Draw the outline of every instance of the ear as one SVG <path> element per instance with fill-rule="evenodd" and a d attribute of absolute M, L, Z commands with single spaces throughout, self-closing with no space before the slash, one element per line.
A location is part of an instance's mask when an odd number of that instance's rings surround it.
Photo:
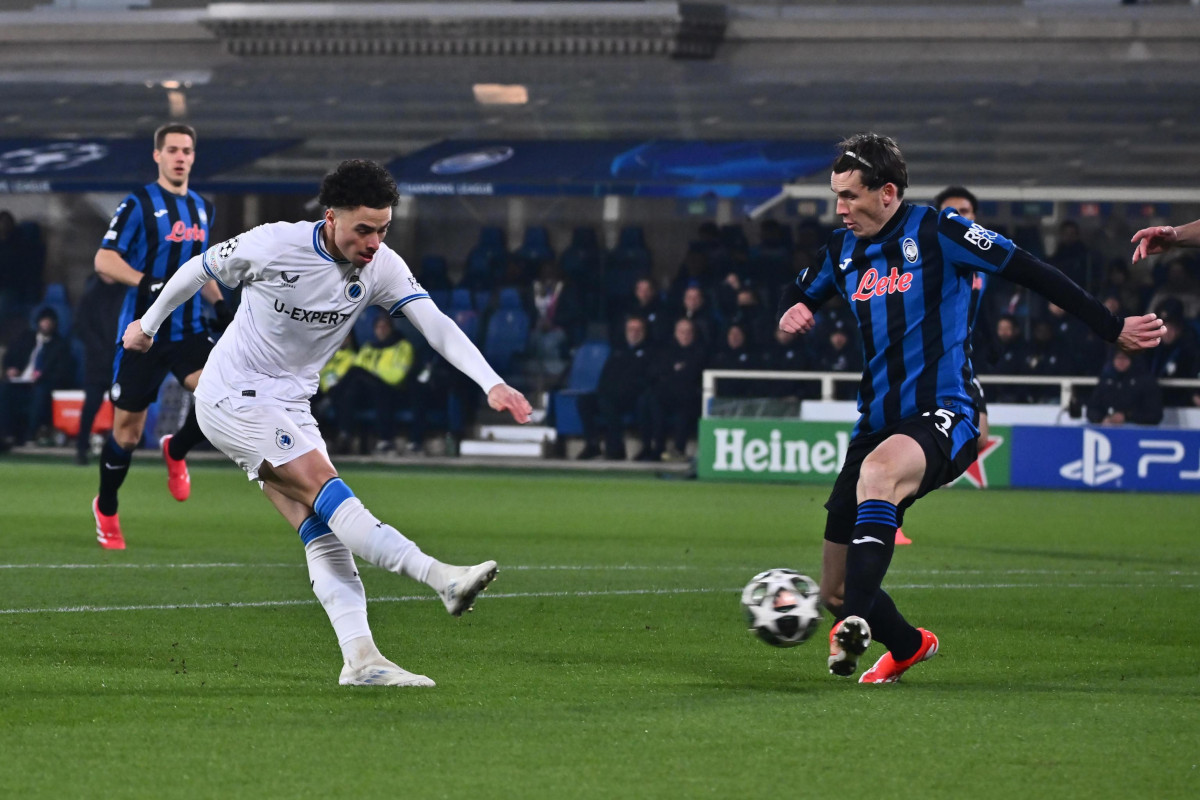
<path fill-rule="evenodd" d="M 331 225 L 335 222 L 335 216 L 334 212 L 332 208 L 326 208 L 324 214 L 324 218 L 326 222 Z"/>
<path fill-rule="evenodd" d="M 898 188 L 894 183 L 888 182 L 881 189 L 881 198 L 886 206 L 891 206 L 898 198 Z"/>

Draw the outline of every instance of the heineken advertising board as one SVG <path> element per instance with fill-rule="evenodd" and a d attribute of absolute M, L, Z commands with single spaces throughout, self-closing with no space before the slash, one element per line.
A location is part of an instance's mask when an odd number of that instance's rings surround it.
<path fill-rule="evenodd" d="M 853 426 L 845 423 L 768 419 L 706 418 L 701 420 L 697 461 L 698 476 L 702 479 L 776 481 L 832 485 L 844 461 Z M 1010 485 L 1010 428 L 998 426 L 990 430 L 988 442 L 980 446 L 980 457 L 954 484 L 984 488 Z"/>

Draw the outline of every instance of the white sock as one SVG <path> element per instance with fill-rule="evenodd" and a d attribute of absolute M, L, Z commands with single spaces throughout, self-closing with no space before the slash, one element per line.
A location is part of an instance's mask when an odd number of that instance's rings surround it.
<path fill-rule="evenodd" d="M 417 545 L 391 526 L 381 522 L 363 506 L 356 497 L 350 497 L 341 503 L 328 520 L 329 527 L 340 541 L 355 554 L 375 565 L 398 574 L 405 575 L 427 585 L 431 566 L 436 563 L 434 559 L 422 552 Z"/>
<path fill-rule="evenodd" d="M 313 591 L 327 613 L 345 657 L 348 645 L 364 638 L 374 646 L 368 622 L 365 591 L 350 550 L 333 535 L 327 534 L 310 541 L 305 549 Z M 363 647 L 360 641 L 355 647 L 356 652 Z"/>

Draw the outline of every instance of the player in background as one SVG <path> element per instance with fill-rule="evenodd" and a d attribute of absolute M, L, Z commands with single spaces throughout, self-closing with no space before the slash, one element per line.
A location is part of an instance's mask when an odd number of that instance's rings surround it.
<path fill-rule="evenodd" d="M 950 207 L 961 217 L 973 223 L 976 219 L 978 204 L 976 196 L 963 186 L 950 186 L 940 192 L 935 199 L 934 207 L 940 212 Z M 984 272 L 975 272 L 972 278 L 971 295 L 968 308 L 968 333 L 966 343 L 969 359 L 973 354 L 973 337 L 978 324 L 984 294 L 987 287 L 988 275 Z M 988 419 L 985 394 L 971 364 L 972 373 L 967 385 L 968 391 L 976 393 L 974 398 L 978 415 L 979 442 L 986 443 L 988 439 Z"/>
<path fill-rule="evenodd" d="M 1155 226 L 1140 230 L 1133 235 L 1131 242 L 1137 245 L 1132 257 L 1133 264 L 1148 256 L 1164 253 L 1175 247 L 1200 247 L 1200 219 L 1181 226 Z"/>
<path fill-rule="evenodd" d="M 851 676 L 873 636 L 889 649 L 860 679 L 861 684 L 897 681 L 908 668 L 937 654 L 938 637 L 907 622 L 881 585 L 894 552 L 895 535 L 904 510 L 916 500 L 960 475 L 977 456 L 977 410 L 967 385 L 971 372 L 967 349 L 973 273 L 1000 274 L 1039 293 L 1083 320 L 1104 339 L 1131 351 L 1153 347 L 1161 340 L 1163 323 L 1152 314 L 1119 319 L 1059 271 L 1028 254 L 1003 237 L 961 217 L 958 212 L 913 205 L 902 199 L 908 183 L 906 163 L 895 141 L 869 132 L 840 142 L 830 181 L 843 227 L 832 234 L 817 266 L 804 271 L 787 289 L 781 304 L 780 328 L 804 334 L 814 327 L 814 312 L 837 292 L 846 299 L 860 326 L 865 365 L 858 400 L 860 414 L 844 464 L 829 498 L 821 580 L 822 600 L 838 620 L 830 634 L 829 670 L 836 675 Z"/>
<path fill-rule="evenodd" d="M 320 222 L 266 224 L 214 246 L 182 266 L 143 317 L 125 328 L 123 342 L 128 350 L 148 351 L 174 309 L 212 277 L 229 287 L 242 286 L 242 300 L 232 324 L 213 350 L 196 390 L 199 422 L 207 438 L 246 471 L 304 542 L 312 587 L 331 621 L 345 662 L 338 683 L 353 685 L 434 686 L 430 678 L 406 671 L 382 656 L 370 633 L 364 589 L 353 556 L 433 587 L 453 616 L 462 615 L 498 572 L 495 560 L 468 567 L 451 566 L 433 559 L 392 526 L 374 517 L 337 474 L 308 403 L 318 386 L 319 370 L 342 344 L 363 309 L 374 304 L 410 320 L 439 354 L 481 386 L 492 409 L 509 411 L 519 424 L 528 421 L 532 409 L 522 394 L 506 385 L 452 320 L 445 316 L 415 279 L 405 262 L 384 243 L 399 193 L 388 171 L 370 161 L 345 161 L 324 178 L 318 198 L 326 210 Z"/>
<path fill-rule="evenodd" d="M 129 286 L 117 326 L 118 338 L 130 321 L 140 317 L 183 263 L 205 251 L 214 214 L 213 205 L 188 187 L 197 142 L 194 129 L 184 124 L 167 124 L 155 131 L 153 157 L 158 167 L 158 180 L 131 192 L 118 207 L 93 261 L 96 272 L 104 279 Z M 107 549 L 125 549 L 118 514 L 118 492 L 127 475 L 133 453 L 143 435 L 147 412 L 169 370 L 188 389 L 194 391 L 212 345 L 199 297 L 190 296 L 166 322 L 161 347 L 151 355 L 117 349 L 110 395 L 114 406 L 113 429 L 101 453 L 99 491 L 92 505 L 99 545 Z M 168 489 L 176 500 L 185 501 L 190 493 L 190 480 L 184 456 L 203 438 L 193 408 L 178 433 L 164 437 L 159 444 L 168 472 Z M 197 287 L 216 312 L 218 330 L 233 318 L 215 280 Z"/>

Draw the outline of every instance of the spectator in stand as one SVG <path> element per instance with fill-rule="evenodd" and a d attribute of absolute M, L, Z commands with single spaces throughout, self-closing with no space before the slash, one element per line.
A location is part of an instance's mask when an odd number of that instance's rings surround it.
<path fill-rule="evenodd" d="M 1135 361 L 1128 353 L 1117 349 L 1100 375 L 1100 380 L 1093 392 L 1087 408 L 1087 419 L 1094 424 L 1111 425 L 1131 424 L 1156 425 L 1161 422 L 1163 415 L 1161 392 L 1156 380 L 1146 369 L 1141 361 Z"/>
<path fill-rule="evenodd" d="M 646 321 L 640 317 L 632 316 L 626 319 L 624 326 L 624 341 L 613 348 L 602 370 L 595 394 L 579 397 L 579 409 L 585 437 L 585 447 L 577 458 L 584 460 L 601 456 L 599 427 L 604 429 L 604 457 L 609 460 L 626 460 L 626 451 L 624 441 L 626 416 L 635 415 L 644 442 L 648 425 L 648 397 L 651 381 L 651 366 L 654 360 L 654 352 L 648 342 Z"/>
<path fill-rule="evenodd" d="M 1034 322 L 1033 335 L 1026 356 L 1026 374 L 1042 377 L 1054 377 L 1074 374 L 1070 346 L 1058 338 L 1056 326 L 1047 317 Z M 1030 392 L 1032 401 L 1040 403 L 1058 402 L 1060 395 L 1060 388 L 1053 386 L 1038 386 L 1032 388 Z"/>
<path fill-rule="evenodd" d="M 1098 273 L 1095 256 L 1082 240 L 1078 223 L 1069 219 L 1060 222 L 1055 251 L 1047 258 L 1048 262 L 1072 279 L 1075 283 L 1089 291 L 1095 291 L 1100 277 Z"/>
<path fill-rule="evenodd" d="M 1061 371 L 1053 372 L 1047 374 L 1088 376 L 1097 374 L 1103 366 L 1106 358 L 1106 344 L 1079 320 L 1051 302 L 1048 306 L 1048 315 L 1045 320 L 1053 329 L 1061 364 Z M 1112 312 L 1117 313 L 1121 307 L 1117 306 Z"/>
<path fill-rule="evenodd" d="M 736 297 L 736 306 L 730 322 L 739 326 L 745 331 L 751 347 L 765 346 L 772 338 L 771 332 L 776 326 L 771 314 L 760 301 L 759 295 L 754 285 L 746 282 L 738 289 Z"/>
<path fill-rule="evenodd" d="M 777 327 L 772 342 L 763 350 L 760 367 L 769 371 L 804 371 L 808 369 L 808 356 L 799 334 L 786 331 Z M 804 398 L 806 394 L 801 383 L 788 380 L 764 380 L 760 392 L 763 396 L 778 397 Z"/>
<path fill-rule="evenodd" d="M 851 339 L 849 327 L 839 319 L 829 330 L 826 340 L 818 355 L 816 365 L 817 371 L 862 373 L 863 364 L 861 348 Z M 857 386 L 853 383 L 842 383 L 835 387 L 835 398 L 842 400 L 851 400 L 857 396 Z"/>
<path fill-rule="evenodd" d="M 112 367 L 116 351 L 117 323 L 127 286 L 109 281 L 94 273 L 89 279 L 76 309 L 73 335 L 82 345 L 84 354 L 83 377 L 84 401 L 80 416 L 80 427 L 76 442 L 75 463 L 87 466 L 91 432 L 95 418 L 112 383 Z"/>
<path fill-rule="evenodd" d="M 75 365 L 69 343 L 58 331 L 58 315 L 52 308 L 45 308 L 38 314 L 35 326 L 21 333 L 9 345 L 3 357 L 4 376 L 0 386 L 0 452 L 36 439 L 40 429 L 50 423 L 52 394 L 53 390 L 69 388 L 74 381 Z"/>
<path fill-rule="evenodd" d="M 11 212 L 4 210 L 0 212 L 0 312 L 10 308 L 20 310 L 22 314 L 42 297 L 43 291 L 42 278 L 45 256 L 44 247 L 39 237 L 29 235 L 38 231 L 36 224 L 19 225 Z"/>
<path fill-rule="evenodd" d="M 994 355 L 992 362 L 975 364 L 977 372 L 1005 376 L 1018 376 L 1026 373 L 1027 357 L 1027 347 L 1019 331 L 1015 317 L 1003 314 L 997 321 L 991 350 Z M 997 402 L 1029 402 L 1028 393 L 1018 387 L 1007 385 L 997 385 L 995 393 Z"/>
<path fill-rule="evenodd" d="M 632 295 L 621 317 L 638 316 L 647 322 L 647 334 L 650 344 L 657 347 L 665 343 L 670 337 L 669 321 L 666 313 L 664 304 L 654 280 L 647 276 L 636 279 Z"/>
<path fill-rule="evenodd" d="M 1165 267 L 1165 278 L 1163 283 L 1149 300 L 1148 308 L 1155 309 L 1168 300 L 1172 300 L 1181 304 L 1183 316 L 1189 319 L 1200 317 L 1200 261 L 1190 253 L 1171 256 Z"/>
<path fill-rule="evenodd" d="M 1102 298 L 1115 297 L 1119 303 L 1121 308 L 1138 310 L 1148 307 L 1149 294 L 1148 287 L 1138 285 L 1131 274 L 1128 266 L 1123 259 L 1116 259 L 1109 262 L 1105 270 L 1102 288 L 1098 294 Z M 1087 374 L 1093 374 L 1099 370 L 1099 366 L 1097 369 Z"/>
<path fill-rule="evenodd" d="M 568 335 L 556 319 L 557 306 L 565 285 L 559 276 L 559 268 L 552 262 L 545 262 L 541 268 L 541 276 L 532 283 L 532 303 L 535 314 L 530 338 L 534 359 L 543 375 L 555 382 L 566 369 L 568 352 L 571 346 Z"/>
<path fill-rule="evenodd" d="M 748 338 L 744 329 L 739 324 L 732 324 L 726 330 L 724 343 L 711 358 L 708 368 L 723 370 L 753 370 L 758 368 L 757 359 L 749 346 Z M 729 397 L 751 397 L 757 394 L 757 381 L 738 379 L 724 381 L 719 394 Z"/>
<path fill-rule="evenodd" d="M 1151 352 L 1148 365 L 1151 375 L 1159 379 L 1192 379 L 1200 377 L 1200 347 L 1193 332 L 1178 313 L 1172 313 L 1160 307 L 1154 311 L 1164 320 L 1165 328 L 1160 346 Z M 1171 388 L 1164 390 L 1164 399 L 1167 405 L 1178 406 L 1200 405 L 1200 391 L 1185 389 Z"/>
<path fill-rule="evenodd" d="M 711 352 L 716 343 L 716 334 L 717 326 L 715 318 L 709 306 L 704 292 L 699 285 L 691 285 L 685 289 L 682 300 L 682 310 L 679 316 L 692 322 L 697 342 L 706 352 Z"/>
<path fill-rule="evenodd" d="M 695 326 L 689 319 L 681 318 L 675 322 L 673 339 L 660 353 L 654 365 L 649 409 L 650 413 L 649 439 L 643 441 L 643 448 L 637 457 L 638 461 L 679 460 L 686 458 L 688 440 L 696 436 L 701 411 L 702 391 L 702 375 L 708 355 L 697 341 Z"/>
<path fill-rule="evenodd" d="M 354 365 L 339 382 L 343 389 L 336 396 L 336 412 L 342 434 L 357 428 L 359 436 L 359 452 L 365 454 L 368 450 L 371 429 L 361 419 L 361 412 L 372 408 L 375 413 L 373 429 L 379 435 L 374 448 L 379 455 L 395 451 L 396 413 L 410 397 L 408 378 L 413 369 L 414 348 L 395 328 L 389 315 L 381 314 L 376 318 L 373 328 L 374 340 L 363 344 L 356 354 Z M 424 440 L 423 420 L 414 415 L 409 438 L 414 450 L 419 450 Z"/>
<path fill-rule="evenodd" d="M 710 255 L 703 245 L 694 242 L 689 248 L 667 292 L 669 305 L 676 305 L 680 303 L 685 290 L 690 286 L 698 286 L 704 293 L 709 294 L 714 287 L 714 280 L 710 265 Z"/>

